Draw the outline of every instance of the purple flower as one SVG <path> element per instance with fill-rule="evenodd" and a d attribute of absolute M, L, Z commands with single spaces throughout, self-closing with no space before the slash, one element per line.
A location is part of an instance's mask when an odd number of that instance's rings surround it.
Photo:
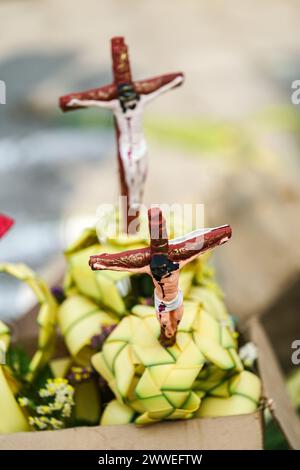
<path fill-rule="evenodd" d="M 62 288 L 58 286 L 55 286 L 51 288 L 51 291 L 53 295 L 58 303 L 59 304 L 60 304 L 65 300 L 65 296 L 63 288 Z"/>
<path fill-rule="evenodd" d="M 117 326 L 115 323 L 114 325 L 104 326 L 101 333 L 93 336 L 91 339 L 91 347 L 96 350 L 98 351 L 102 350 L 103 345 L 106 339 L 115 328 Z"/>

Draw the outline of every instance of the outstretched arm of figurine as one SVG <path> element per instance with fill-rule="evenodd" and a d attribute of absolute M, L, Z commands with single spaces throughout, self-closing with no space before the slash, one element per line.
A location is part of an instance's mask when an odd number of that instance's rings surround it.
<path fill-rule="evenodd" d="M 202 254 L 204 253 L 200 251 L 199 251 L 195 254 L 191 256 L 187 259 L 183 260 L 179 262 L 179 269 L 181 270 L 186 264 L 190 263 L 196 259 L 196 258 Z M 204 251 L 206 252 L 210 250 L 208 249 Z"/>
<path fill-rule="evenodd" d="M 98 255 L 94 255 L 90 257 L 89 263 L 90 267 L 94 270 L 102 270 L 125 271 L 135 273 L 150 273 L 150 250 L 146 248 L 142 248 L 140 249 L 130 250 L 120 253 L 103 253 Z"/>
<path fill-rule="evenodd" d="M 215 248 L 216 247 L 225 243 L 231 238 L 232 232 L 231 227 L 227 225 L 222 226 L 210 229 L 201 229 L 190 233 L 185 236 L 170 241 L 169 246 L 169 257 L 172 261 L 179 262 L 180 269 L 200 255 Z"/>
<path fill-rule="evenodd" d="M 150 274 L 150 267 L 148 266 L 143 267 L 139 268 L 134 268 L 126 267 L 126 268 L 118 266 L 114 266 L 106 267 L 102 265 L 98 262 L 94 262 L 92 265 L 90 261 L 91 270 L 102 270 L 119 271 L 124 272 L 124 271 L 136 274 Z"/>
<path fill-rule="evenodd" d="M 104 101 L 105 100 L 85 100 L 74 98 L 73 98 L 68 102 L 67 107 L 71 108 L 76 107 L 97 107 L 109 109 L 116 109 L 118 104 L 118 100 L 116 99 Z"/>
<path fill-rule="evenodd" d="M 184 80 L 184 76 L 182 75 L 178 75 L 175 79 L 164 85 L 159 88 L 153 92 L 151 93 L 142 95 L 143 97 L 143 101 L 146 103 L 151 101 L 162 94 L 175 87 L 180 85 Z"/>

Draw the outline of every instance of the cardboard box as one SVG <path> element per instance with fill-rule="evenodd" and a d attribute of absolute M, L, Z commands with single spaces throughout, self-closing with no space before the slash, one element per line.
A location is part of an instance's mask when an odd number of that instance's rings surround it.
<path fill-rule="evenodd" d="M 295 449 L 300 449 L 300 422 L 289 400 L 281 370 L 263 327 L 259 320 L 255 316 L 245 323 L 241 322 L 243 333 L 257 345 L 259 357 L 258 362 L 259 373 L 263 383 L 263 392 L 264 398 L 261 408 L 254 413 L 244 415 L 171 422 L 163 422 L 139 428 L 135 424 L 112 426 L 80 427 L 63 430 L 9 434 L 0 436 L 0 449 L 12 450 L 17 449 L 34 450 L 38 449 L 121 450 L 163 450 L 202 449 L 213 450 L 217 449 L 228 450 L 234 449 L 241 450 L 254 450 L 263 449 L 263 410 L 265 406 L 269 407 L 275 419 L 284 433 L 291 447 Z M 35 318 L 37 310 L 34 309 L 14 324 L 14 340 L 25 343 L 34 350 L 35 344 L 34 338 L 37 332 Z"/>

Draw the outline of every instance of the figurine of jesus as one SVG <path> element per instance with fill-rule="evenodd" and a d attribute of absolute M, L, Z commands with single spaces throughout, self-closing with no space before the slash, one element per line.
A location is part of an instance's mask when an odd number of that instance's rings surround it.
<path fill-rule="evenodd" d="M 111 254 L 107 253 L 91 256 L 89 263 L 93 270 L 105 270 L 126 271 L 138 274 L 144 273 L 151 276 L 154 286 L 154 304 L 157 317 L 161 327 L 160 342 L 166 347 L 175 343 L 177 327 L 183 315 L 183 295 L 179 283 L 179 273 L 182 268 L 201 254 L 229 240 L 231 236 L 231 228 L 227 225 L 211 229 L 200 229 L 173 240 L 168 240 L 165 220 L 159 208 L 153 208 L 148 211 L 149 229 L 151 240 L 150 247 L 130 250 L 124 252 Z"/>
<path fill-rule="evenodd" d="M 147 174 L 147 146 L 143 131 L 142 120 L 145 105 L 163 93 L 171 89 L 180 85 L 183 81 L 183 75 L 178 75 L 176 78 L 151 93 L 145 94 L 138 94 L 132 83 L 126 83 L 118 86 L 118 98 L 109 100 L 97 100 L 73 98 L 68 102 L 67 107 L 71 108 L 86 107 L 96 107 L 110 109 L 113 113 L 116 121 L 118 133 L 118 147 L 123 165 L 126 184 L 130 189 L 128 205 L 137 210 L 143 198 L 143 189 Z"/>

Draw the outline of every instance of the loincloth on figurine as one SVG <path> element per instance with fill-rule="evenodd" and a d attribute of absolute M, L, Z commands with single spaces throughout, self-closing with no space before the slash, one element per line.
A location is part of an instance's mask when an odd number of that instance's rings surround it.
<path fill-rule="evenodd" d="M 158 298 L 155 292 L 154 295 L 154 299 L 155 309 L 157 313 L 162 314 L 170 312 L 175 310 L 179 308 L 181 305 L 183 301 L 183 295 L 181 289 L 179 289 L 178 293 L 174 299 L 170 301 L 164 301 Z"/>

